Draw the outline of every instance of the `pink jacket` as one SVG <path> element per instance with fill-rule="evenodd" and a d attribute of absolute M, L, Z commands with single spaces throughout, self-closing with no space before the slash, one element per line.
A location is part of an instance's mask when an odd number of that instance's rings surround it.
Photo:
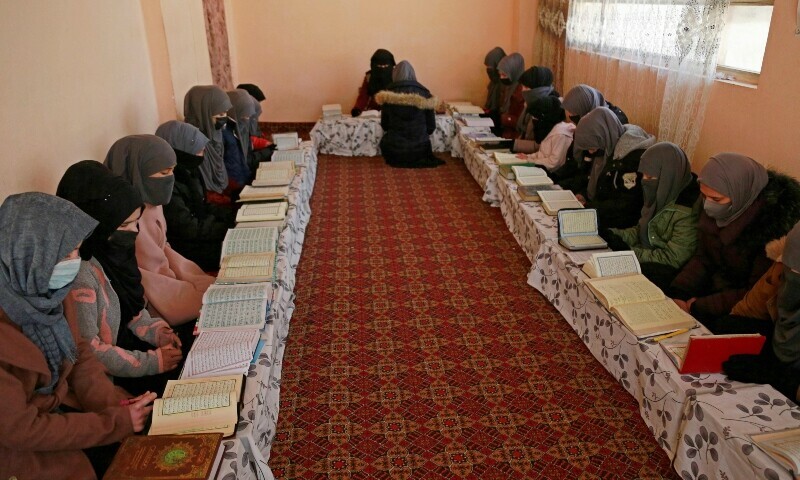
<path fill-rule="evenodd" d="M 171 326 L 179 325 L 198 318 L 202 302 L 202 296 L 210 285 L 214 283 L 215 278 L 205 273 L 194 263 L 188 260 L 172 249 L 166 239 L 166 223 L 161 206 L 146 205 L 139 221 L 139 232 L 136 242 L 136 257 L 142 276 L 142 283 L 151 313 L 166 320 Z"/>

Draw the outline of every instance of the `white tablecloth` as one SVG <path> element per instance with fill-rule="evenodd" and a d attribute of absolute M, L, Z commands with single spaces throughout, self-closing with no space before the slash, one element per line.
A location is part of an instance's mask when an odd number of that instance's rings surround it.
<path fill-rule="evenodd" d="M 344 116 L 336 119 L 324 119 L 317 122 L 311 131 L 311 137 L 316 149 L 319 153 L 343 156 L 380 156 L 380 143 L 383 133 L 379 118 L 369 118 Z M 430 137 L 434 152 L 451 152 L 455 131 L 453 117 L 446 115 L 436 115 L 436 129 Z"/>

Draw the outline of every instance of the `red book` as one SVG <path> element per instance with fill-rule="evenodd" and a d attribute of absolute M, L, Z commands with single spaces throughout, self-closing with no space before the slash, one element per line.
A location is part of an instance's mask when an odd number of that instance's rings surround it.
<path fill-rule="evenodd" d="M 743 354 L 759 354 L 766 339 L 763 335 L 755 334 L 734 335 L 690 336 L 688 341 L 663 341 L 659 343 L 678 369 L 680 374 L 695 373 L 722 373 L 722 363 L 729 359 L 732 355 Z"/>
<path fill-rule="evenodd" d="M 170 435 L 150 436 L 138 435 L 129 437 L 123 441 L 108 470 L 104 476 L 104 480 L 131 480 L 148 479 L 177 480 L 203 480 L 213 478 L 216 474 L 222 455 L 221 441 L 222 433 L 204 434 Z"/>

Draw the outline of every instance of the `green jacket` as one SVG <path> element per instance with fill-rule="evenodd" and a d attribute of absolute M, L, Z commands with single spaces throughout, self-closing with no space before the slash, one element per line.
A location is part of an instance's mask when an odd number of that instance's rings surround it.
<path fill-rule="evenodd" d="M 699 186 L 694 182 L 685 189 L 674 203 L 668 205 L 654 215 L 647 226 L 651 247 L 647 248 L 640 242 L 638 225 L 625 229 L 610 229 L 616 234 L 635 252 L 640 263 L 655 263 L 667 265 L 676 268 L 682 267 L 694 254 L 697 244 L 697 224 L 702 204 L 698 199 L 699 195 Z"/>

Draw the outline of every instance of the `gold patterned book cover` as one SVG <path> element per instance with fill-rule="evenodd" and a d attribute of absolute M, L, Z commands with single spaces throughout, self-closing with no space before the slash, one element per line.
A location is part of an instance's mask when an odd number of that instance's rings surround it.
<path fill-rule="evenodd" d="M 221 457 L 219 456 L 222 433 L 206 434 L 144 436 L 140 435 L 129 437 L 123 442 L 103 480 L 136 480 L 140 479 L 187 480 L 214 478 Z"/>

